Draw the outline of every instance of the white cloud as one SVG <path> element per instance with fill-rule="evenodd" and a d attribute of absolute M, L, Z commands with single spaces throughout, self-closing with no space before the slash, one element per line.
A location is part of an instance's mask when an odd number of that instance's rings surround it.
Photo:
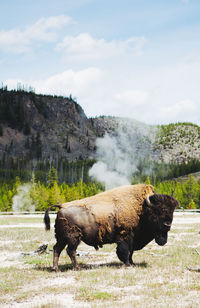
<path fill-rule="evenodd" d="M 196 110 L 196 106 L 194 102 L 189 99 L 187 99 L 182 101 L 181 101 L 169 106 L 166 106 L 162 108 L 163 112 L 168 114 L 172 114 L 176 117 L 180 112 L 192 112 Z"/>
<path fill-rule="evenodd" d="M 62 27 L 67 24 L 68 24 L 72 21 L 70 17 L 63 15 L 55 16 L 47 18 L 41 18 L 35 23 L 26 27 L 23 31 L 17 28 L 12 29 L 7 31 L 3 30 L 0 31 L 0 50 L 5 52 L 20 53 L 24 53 L 30 50 L 36 42 L 51 42 L 56 41 L 57 37 L 57 31 Z"/>
<path fill-rule="evenodd" d="M 131 90 L 120 84 L 120 79 L 110 75 L 99 68 L 92 67 L 87 69 L 77 71 L 71 70 L 67 70 L 59 74 L 53 75 L 46 79 L 40 80 L 31 80 L 27 82 L 35 88 L 37 93 L 55 94 L 60 95 L 67 96 L 71 94 L 77 98 L 80 105 L 81 105 L 88 116 L 105 115 L 110 115 L 134 118 L 139 121 L 143 121 L 147 123 L 160 123 L 183 121 L 198 121 L 198 108 L 194 98 L 182 99 L 178 100 L 178 97 L 175 91 L 169 92 L 163 87 L 173 87 L 162 83 L 158 87 L 151 83 L 149 85 L 153 89 L 148 91 L 148 86 L 144 83 L 144 91 L 133 89 Z M 16 88 L 17 82 L 21 82 L 21 84 L 28 84 L 23 80 L 18 80 L 10 79 L 4 82 L 10 88 Z M 182 82 L 178 79 L 175 85 L 179 90 L 182 86 Z M 157 79 L 161 76 L 156 76 L 155 80 L 150 80 L 154 83 Z M 117 88 L 118 93 L 115 92 Z"/>
<path fill-rule="evenodd" d="M 128 90 L 121 92 L 117 94 L 116 95 L 116 99 L 120 101 L 122 103 L 126 104 L 130 104 L 132 107 L 139 106 L 146 104 L 148 97 L 148 93 L 144 91 L 132 90 Z"/>
<path fill-rule="evenodd" d="M 34 86 L 35 86 L 38 92 L 55 94 L 56 93 L 60 95 L 67 95 L 72 94 L 78 98 L 89 94 L 92 87 L 94 87 L 101 77 L 101 70 L 92 67 L 84 70 L 77 71 L 69 70 L 64 71 L 63 73 L 54 75 L 45 80 L 42 80 L 38 82 L 34 82 Z"/>
<path fill-rule="evenodd" d="M 140 54 L 144 45 L 147 40 L 143 37 L 130 37 L 129 39 L 121 41 L 113 40 L 109 42 L 103 39 L 97 39 L 93 38 L 90 34 L 86 33 L 82 33 L 75 37 L 71 36 L 66 36 L 61 43 L 57 44 L 56 50 L 62 52 L 65 56 L 77 59 L 77 58 L 81 60 L 86 59 L 93 59 L 108 58 L 110 57 L 128 54 L 136 55 Z"/>
<path fill-rule="evenodd" d="M 129 72 L 126 67 L 123 72 L 121 67 L 117 73 L 111 69 L 101 69 L 98 67 L 91 67 L 81 70 L 66 70 L 42 80 L 5 80 L 3 84 L 8 84 L 9 88 L 16 87 L 17 81 L 34 87 L 37 93 L 55 94 L 67 96 L 70 94 L 77 99 L 78 103 L 82 106 L 85 112 L 88 116 L 109 115 L 124 117 L 134 118 L 139 121 L 154 124 L 162 124 L 172 122 L 188 121 L 200 124 L 199 103 L 200 105 L 199 79 L 200 63 L 194 63 L 185 64 L 184 63 L 147 71 L 133 70 L 131 66 Z M 117 64 L 114 61 L 113 65 Z"/>
<path fill-rule="evenodd" d="M 195 102 L 190 99 L 186 99 L 181 101 L 180 101 L 173 103 L 175 104 L 170 104 L 166 106 L 164 106 L 160 108 L 160 112 L 162 115 L 162 117 L 169 118 L 172 120 L 176 121 L 176 119 L 179 119 L 179 121 L 188 121 L 188 120 L 190 117 L 191 116 L 197 112 L 197 107 Z"/>
<path fill-rule="evenodd" d="M 34 87 L 37 93 L 54 94 L 66 96 L 73 93 L 73 96 L 79 97 L 81 98 L 87 96 L 92 90 L 94 86 L 96 87 L 98 83 L 101 78 L 102 73 L 100 69 L 91 67 L 84 70 L 77 71 L 71 70 L 67 70 L 59 74 L 53 75 L 46 79 L 40 80 L 30 80 L 28 83 L 33 87 Z M 9 79 L 4 82 L 8 85 L 8 88 L 16 88 L 19 81 L 22 85 L 28 82 L 24 80 Z"/>

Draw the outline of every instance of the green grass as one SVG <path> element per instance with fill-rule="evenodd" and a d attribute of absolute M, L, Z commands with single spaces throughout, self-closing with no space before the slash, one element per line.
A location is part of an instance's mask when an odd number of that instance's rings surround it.
<path fill-rule="evenodd" d="M 24 264 L 28 264 L 33 265 L 37 267 L 47 267 L 45 266 L 50 267 L 52 264 L 52 254 L 50 255 L 45 255 L 47 254 L 39 256 L 38 255 L 36 256 L 28 256 L 24 258 Z"/>

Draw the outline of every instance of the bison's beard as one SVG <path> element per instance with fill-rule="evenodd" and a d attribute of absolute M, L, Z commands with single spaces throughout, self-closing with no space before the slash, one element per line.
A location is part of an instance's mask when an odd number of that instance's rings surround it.
<path fill-rule="evenodd" d="M 155 235 L 155 241 L 158 245 L 162 246 L 166 244 L 167 242 L 167 232 L 156 232 Z"/>

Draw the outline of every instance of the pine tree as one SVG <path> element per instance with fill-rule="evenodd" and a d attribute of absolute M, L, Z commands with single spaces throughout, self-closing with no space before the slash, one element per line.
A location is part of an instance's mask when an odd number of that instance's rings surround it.
<path fill-rule="evenodd" d="M 30 149 L 30 142 L 29 137 L 28 137 L 25 142 L 25 147 L 26 149 Z"/>
<path fill-rule="evenodd" d="M 0 136 L 3 136 L 3 128 L 0 124 Z"/>
<path fill-rule="evenodd" d="M 151 185 L 151 182 L 149 177 L 149 175 L 146 179 L 145 183 L 149 185 Z"/>
<path fill-rule="evenodd" d="M 65 144 L 65 149 L 68 149 L 69 145 L 69 140 L 68 136 L 67 136 Z"/>
<path fill-rule="evenodd" d="M 21 132 L 22 128 L 23 130 L 25 117 L 24 112 L 24 106 L 23 102 L 19 102 L 18 107 L 19 105 L 18 116 L 18 127 Z"/>
<path fill-rule="evenodd" d="M 48 174 L 48 183 L 50 187 L 52 187 L 54 183 L 58 183 L 57 171 L 56 170 L 52 165 L 51 169 Z"/>
<path fill-rule="evenodd" d="M 191 209 L 196 209 L 197 207 L 193 199 L 192 199 L 190 203 L 189 204 L 188 208 Z"/>
<path fill-rule="evenodd" d="M 40 138 L 40 134 L 38 131 L 36 138 L 36 156 L 38 160 L 42 155 L 42 143 Z"/>
<path fill-rule="evenodd" d="M 29 122 L 25 121 L 27 122 L 25 123 L 23 131 L 24 135 L 30 135 L 31 131 L 31 130 Z"/>
<path fill-rule="evenodd" d="M 60 191 L 60 189 L 56 181 L 54 181 L 53 185 L 51 187 L 49 195 L 49 199 L 48 201 L 50 205 L 57 204 L 62 204 L 65 200 Z"/>

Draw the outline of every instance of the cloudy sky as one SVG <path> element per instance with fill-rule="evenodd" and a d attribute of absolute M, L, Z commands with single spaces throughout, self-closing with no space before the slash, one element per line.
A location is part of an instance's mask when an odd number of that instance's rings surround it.
<path fill-rule="evenodd" d="M 147 123 L 157 124 L 182 121 L 194 122 L 200 124 L 200 0 L 69 0 L 0 0 L 0 81 L 10 88 L 16 88 L 17 82 L 34 87 L 36 92 L 68 96 L 70 93 L 83 108 L 87 116 L 110 115 L 134 118 Z"/>

